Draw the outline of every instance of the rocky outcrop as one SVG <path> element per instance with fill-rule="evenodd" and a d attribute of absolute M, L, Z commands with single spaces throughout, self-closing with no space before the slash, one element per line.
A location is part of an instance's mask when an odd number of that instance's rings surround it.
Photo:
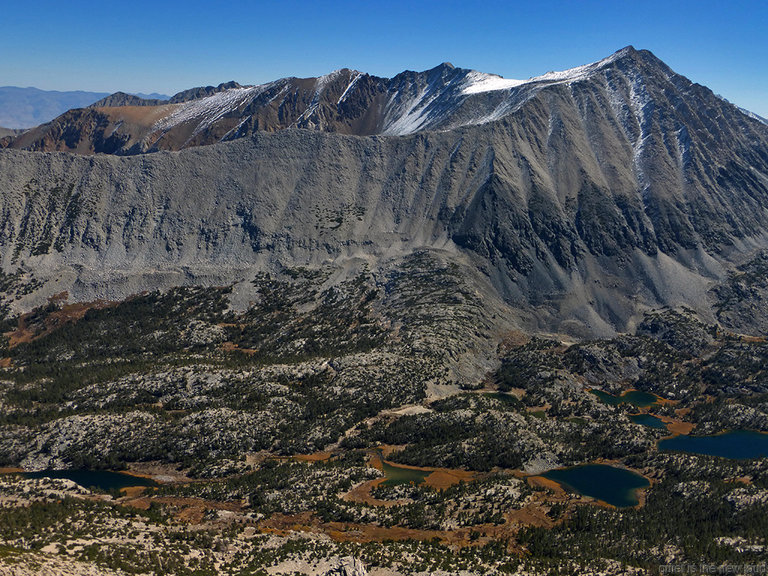
<path fill-rule="evenodd" d="M 764 335 L 768 333 L 768 251 L 763 251 L 731 271 L 724 282 L 716 285 L 712 288 L 711 293 L 715 301 L 716 316 L 719 323 L 727 328 L 747 333 Z"/>
<path fill-rule="evenodd" d="M 91 104 L 88 108 L 114 107 L 131 106 L 157 106 L 169 102 L 166 100 L 143 98 L 135 95 L 122 92 L 116 92 L 106 97 Z"/>
<path fill-rule="evenodd" d="M 0 148 L 8 147 L 12 142 L 15 137 L 23 133 L 23 130 L 7 129 L 9 128 L 0 127 Z"/>
<path fill-rule="evenodd" d="M 346 557 L 338 559 L 337 566 L 326 572 L 324 576 L 367 576 L 368 573 L 362 561 L 352 557 Z"/>
<path fill-rule="evenodd" d="M 218 86 L 212 86 L 198 87 L 182 91 L 171 97 L 168 101 L 174 104 L 207 97 L 228 90 L 243 88 L 240 84 L 234 81 L 231 81 L 219 84 Z"/>

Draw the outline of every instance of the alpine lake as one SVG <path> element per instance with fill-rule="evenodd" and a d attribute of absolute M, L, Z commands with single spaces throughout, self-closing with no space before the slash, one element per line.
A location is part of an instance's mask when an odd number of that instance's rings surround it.
<path fill-rule="evenodd" d="M 639 505 L 637 491 L 650 485 L 648 480 L 642 476 L 629 470 L 603 464 L 586 464 L 572 467 L 551 470 L 541 475 L 562 485 L 566 490 L 594 498 L 620 508 Z M 678 435 L 658 441 L 658 450 L 663 451 L 713 456 L 731 459 L 749 459 L 768 457 L 768 434 L 749 430 L 733 430 L 717 435 L 703 436 Z M 630 390 L 618 396 L 598 390 L 589 390 L 603 403 L 616 406 L 626 404 L 639 408 L 646 408 L 659 404 L 659 398 L 652 394 L 636 390 Z M 638 424 L 665 431 L 668 427 L 659 417 L 647 413 L 639 413 L 628 416 L 632 421 Z"/>
<path fill-rule="evenodd" d="M 558 483 L 566 490 L 597 499 L 619 508 L 635 506 L 639 504 L 637 490 L 650 486 L 649 481 L 641 475 L 626 469 L 603 464 L 586 464 L 567 468 L 553 469 L 541 475 Z"/>
<path fill-rule="evenodd" d="M 393 486 L 413 483 L 417 485 L 421 484 L 432 472 L 403 467 L 394 465 L 382 460 L 382 470 L 385 476 L 385 480 L 383 484 L 389 486 Z"/>
<path fill-rule="evenodd" d="M 630 420 L 635 423 L 652 428 L 657 429 L 666 430 L 667 428 L 666 424 L 659 418 L 651 414 L 640 413 L 642 414 L 633 414 L 629 416 Z"/>
<path fill-rule="evenodd" d="M 752 459 L 762 457 L 768 457 L 768 434 L 749 430 L 733 430 L 721 434 L 709 436 L 699 436 L 681 435 L 661 440 L 658 445 L 660 451 L 674 451 L 694 454 L 714 456 L 731 459 Z"/>

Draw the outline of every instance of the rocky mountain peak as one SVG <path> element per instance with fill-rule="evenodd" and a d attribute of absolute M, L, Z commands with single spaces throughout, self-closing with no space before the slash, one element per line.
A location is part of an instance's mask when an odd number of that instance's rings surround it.
<path fill-rule="evenodd" d="M 168 102 L 165 100 L 144 98 L 119 91 L 110 95 L 91 104 L 88 108 L 112 107 L 133 106 L 159 106 Z"/>
<path fill-rule="evenodd" d="M 169 101 L 171 104 L 186 102 L 206 97 L 229 90 L 240 88 L 243 88 L 239 83 L 233 80 L 225 83 L 221 83 L 217 86 L 208 86 L 192 88 L 178 93 L 171 97 Z"/>

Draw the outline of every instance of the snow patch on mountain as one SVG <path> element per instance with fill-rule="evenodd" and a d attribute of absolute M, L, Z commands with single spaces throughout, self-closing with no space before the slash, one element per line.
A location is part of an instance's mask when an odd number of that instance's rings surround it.
<path fill-rule="evenodd" d="M 737 106 L 738 110 L 747 116 L 764 124 L 768 125 L 768 119 L 765 118 L 749 110 L 742 107 L 736 105 L 720 94 L 715 94 L 716 97 L 725 102 L 732 105 Z"/>
<path fill-rule="evenodd" d="M 501 76 L 474 71 L 471 71 L 467 76 L 461 92 L 466 95 L 474 94 L 491 91 L 505 90 L 519 86 L 528 82 L 524 80 L 506 79 Z"/>
<path fill-rule="evenodd" d="M 387 112 L 386 116 L 385 127 L 381 134 L 385 135 L 406 135 L 418 131 L 428 118 L 427 107 L 434 98 L 434 94 L 429 97 L 429 90 L 426 86 L 416 97 L 404 101 L 399 93 L 393 94 L 387 106 Z"/>
<path fill-rule="evenodd" d="M 740 111 L 749 117 L 762 123 L 768 125 L 768 119 L 765 118 L 759 115 L 744 108 L 736 106 Z"/>
<path fill-rule="evenodd" d="M 596 72 L 608 65 L 625 56 L 635 49 L 631 47 L 626 47 L 605 58 L 595 62 L 561 71 L 552 71 L 537 77 L 530 78 L 527 82 L 546 82 L 550 83 L 567 82 L 572 82 L 586 79 Z"/>
<path fill-rule="evenodd" d="M 256 86 L 229 89 L 207 97 L 176 105 L 175 110 L 170 114 L 156 123 L 154 129 L 162 131 L 168 130 L 175 126 L 189 122 L 198 122 L 193 134 L 204 130 L 226 115 L 236 110 L 269 88 L 273 83 Z"/>
<path fill-rule="evenodd" d="M 338 100 L 337 105 L 341 104 L 346 98 L 349 92 L 352 90 L 359 79 L 363 74 L 359 72 L 355 72 L 355 74 L 353 78 Z"/>
<path fill-rule="evenodd" d="M 523 85 L 544 82 L 550 83 L 571 82 L 585 79 L 595 72 L 627 54 L 631 49 L 625 48 L 604 59 L 588 64 L 560 71 L 551 71 L 539 76 L 533 77 L 526 80 L 507 79 L 497 75 L 473 71 L 467 74 L 465 85 L 462 89 L 463 94 L 468 95 L 491 91 L 504 90 L 518 87 Z"/>

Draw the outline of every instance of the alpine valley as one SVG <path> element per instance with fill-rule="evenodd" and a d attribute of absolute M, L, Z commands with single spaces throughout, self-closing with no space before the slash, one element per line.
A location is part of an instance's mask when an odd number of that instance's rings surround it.
<path fill-rule="evenodd" d="M 627 47 L 596 63 L 517 81 L 449 65 L 384 79 L 345 68 L 315 79 L 286 78 L 255 87 L 229 83 L 186 90 L 164 101 L 117 93 L 29 130 L 0 130 L 0 467 L 0 574 L 310 574 L 315 575 L 658 574 L 670 566 L 765 566 L 768 554 L 768 340 L 768 124 L 678 74 L 649 52 Z"/>

